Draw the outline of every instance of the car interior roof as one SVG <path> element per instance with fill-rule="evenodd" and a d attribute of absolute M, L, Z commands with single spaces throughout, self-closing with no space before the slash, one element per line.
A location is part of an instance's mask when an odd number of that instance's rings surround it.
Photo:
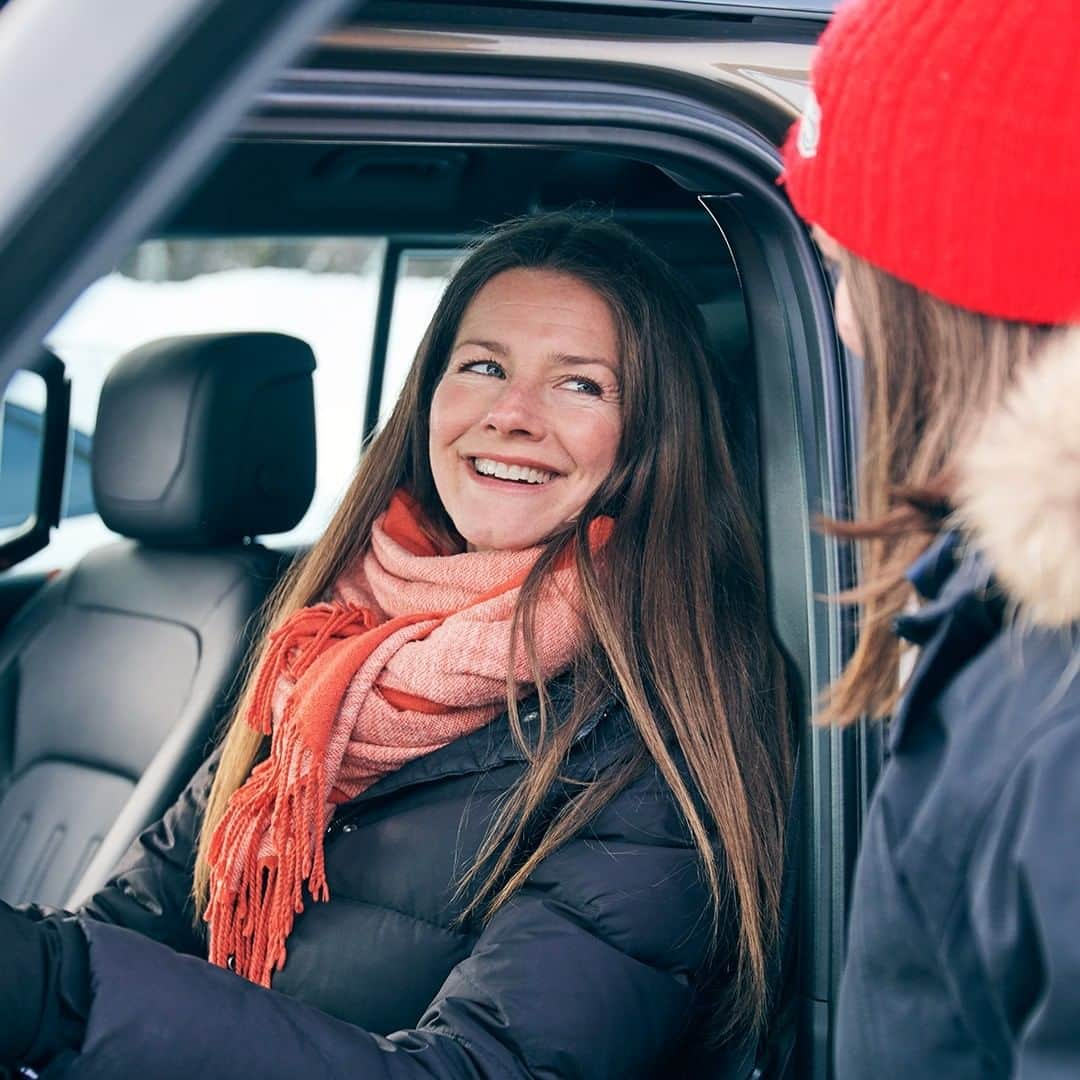
<path fill-rule="evenodd" d="M 740 480 L 753 508 L 758 511 L 754 376 L 739 276 L 729 245 L 695 194 L 655 165 L 616 153 L 497 146 L 380 144 L 302 141 L 234 140 L 212 170 L 161 231 L 170 238 L 240 236 L 367 236 L 385 238 L 401 247 L 460 247 L 503 220 L 533 212 L 571 207 L 595 208 L 627 227 L 673 267 L 702 311 L 718 389 L 723 397 Z"/>
<path fill-rule="evenodd" d="M 437 242 L 460 243 L 507 219 L 532 212 L 578 205 L 612 214 L 681 272 L 699 304 L 728 295 L 738 288 L 737 274 L 722 238 L 692 192 L 652 164 L 609 153 L 503 147 L 386 145 L 269 141 L 236 141 L 161 230 L 171 236 L 276 235 L 371 235 L 420 244 Z"/>

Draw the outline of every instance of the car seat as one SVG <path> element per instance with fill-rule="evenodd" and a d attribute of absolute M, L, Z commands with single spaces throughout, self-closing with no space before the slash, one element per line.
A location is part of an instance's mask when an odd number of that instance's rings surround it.
<path fill-rule="evenodd" d="M 126 538 L 96 550 L 48 583 L 17 615 L 0 640 L 0 899 L 72 907 L 100 886 L 132 840 L 172 802 L 204 756 L 237 682 L 253 617 L 280 574 L 282 557 L 251 541 L 251 537 L 288 530 L 302 518 L 314 492 L 315 454 L 311 348 L 295 338 L 268 332 L 168 338 L 142 346 L 120 359 L 103 384 L 94 441 L 92 477 L 96 505 L 106 525 Z"/>

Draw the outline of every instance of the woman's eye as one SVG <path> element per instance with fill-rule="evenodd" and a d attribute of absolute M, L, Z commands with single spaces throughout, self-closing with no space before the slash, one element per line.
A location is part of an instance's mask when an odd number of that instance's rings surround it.
<path fill-rule="evenodd" d="M 601 396 L 603 392 L 602 387 L 597 383 L 590 379 L 579 376 L 573 376 L 564 381 L 563 385 L 567 386 L 580 392 L 596 396 Z"/>
<path fill-rule="evenodd" d="M 502 367 L 495 361 L 488 359 L 465 361 L 457 368 L 459 372 L 471 371 L 476 373 L 498 377 L 504 377 L 504 373 Z"/>

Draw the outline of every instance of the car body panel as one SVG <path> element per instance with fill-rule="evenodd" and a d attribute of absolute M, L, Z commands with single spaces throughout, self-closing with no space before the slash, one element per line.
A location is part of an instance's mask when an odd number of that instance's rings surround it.
<path fill-rule="evenodd" d="M 467 30 L 382 26 L 375 24 L 346 26 L 322 37 L 319 44 L 330 54 L 348 55 L 357 67 L 387 66 L 389 62 L 419 70 L 452 72 L 485 61 L 492 75 L 512 71 L 562 79 L 624 79 L 691 93 L 704 102 L 735 109 L 742 120 L 751 120 L 760 133 L 777 144 L 805 105 L 814 37 L 800 30 L 788 41 L 781 36 L 782 23 L 767 34 L 750 34 L 740 25 L 711 27 L 712 39 L 689 33 L 657 40 L 642 35 L 593 32 L 586 36 L 570 36 L 552 31 L 516 32 L 511 29 Z"/>

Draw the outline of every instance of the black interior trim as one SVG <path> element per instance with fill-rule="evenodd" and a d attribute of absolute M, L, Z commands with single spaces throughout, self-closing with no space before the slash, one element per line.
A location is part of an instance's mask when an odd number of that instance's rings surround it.
<path fill-rule="evenodd" d="M 396 290 L 400 269 L 402 247 L 398 241 L 392 240 L 387 245 L 381 275 L 372 344 L 372 358 L 369 370 L 363 429 L 363 441 L 365 446 L 377 427 L 380 412 L 386 355 L 392 323 Z"/>
<path fill-rule="evenodd" d="M 790 35 L 819 35 L 835 6 L 835 0 L 630 0 L 483 0 L 465 5 L 453 0 L 372 0 L 348 16 L 348 24 L 383 23 L 477 31 L 565 31 L 570 22 L 575 34 L 594 33 L 682 37 L 693 36 L 756 39 L 776 36 L 777 26 Z"/>

